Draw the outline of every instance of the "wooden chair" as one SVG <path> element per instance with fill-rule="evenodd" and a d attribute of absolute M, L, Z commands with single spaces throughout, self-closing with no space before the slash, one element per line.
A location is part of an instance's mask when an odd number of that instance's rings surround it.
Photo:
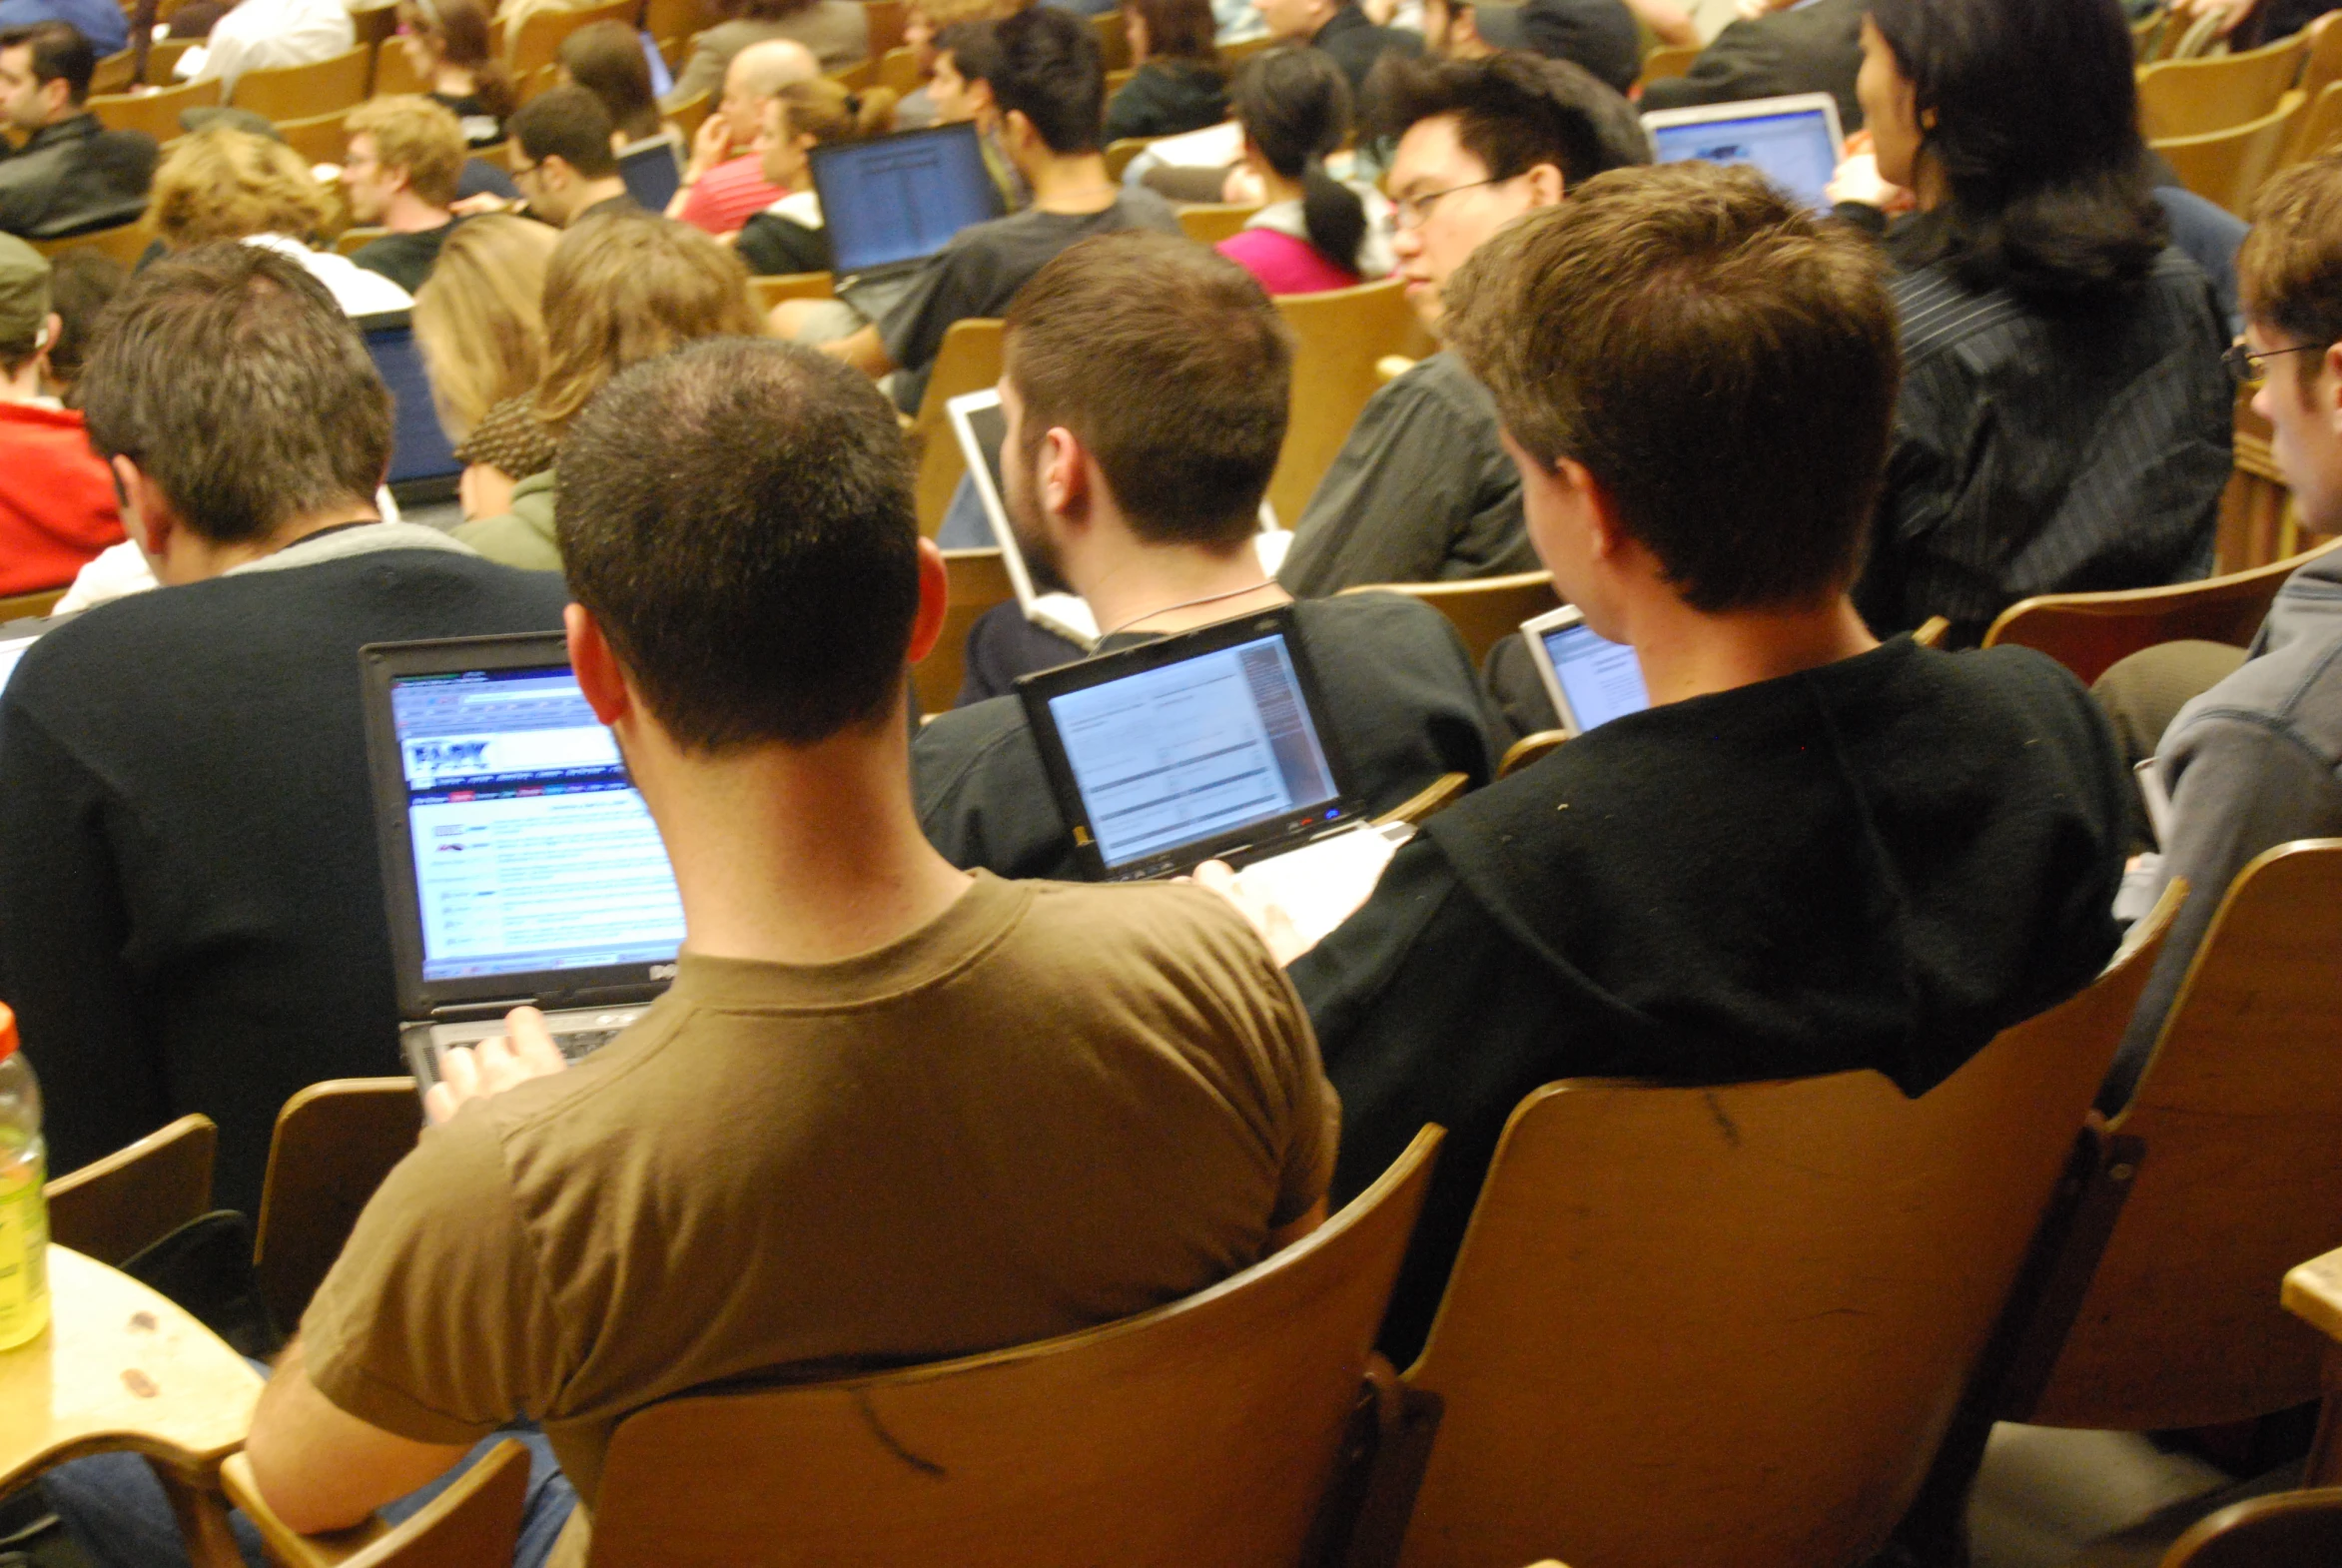
<path fill-rule="evenodd" d="M 918 64 L 913 51 L 907 46 L 898 45 L 875 57 L 869 85 L 886 87 L 900 95 L 906 95 L 917 90 L 922 80 Z"/>
<path fill-rule="evenodd" d="M 92 94 L 118 94 L 126 92 L 135 84 L 137 63 L 135 51 L 127 48 L 119 53 L 105 57 L 97 62 L 86 92 Z"/>
<path fill-rule="evenodd" d="M 0 626 L 22 619 L 46 617 L 68 590 L 63 587 L 0 597 Z M 56 252 L 42 252 L 53 256 Z"/>
<path fill-rule="evenodd" d="M 829 271 L 783 275 L 757 276 L 750 279 L 752 296 L 760 312 L 768 313 L 783 302 L 795 300 L 825 300 L 833 297 L 833 276 Z"/>
<path fill-rule="evenodd" d="M 1947 617 L 1938 615 L 1931 617 L 1912 633 L 1913 641 L 1920 646 L 1930 648 L 1940 648 L 1951 627 L 1951 623 Z"/>
<path fill-rule="evenodd" d="M 1245 223 L 1260 209 L 1255 205 L 1210 203 L 1184 205 L 1176 209 L 1175 218 L 1186 237 L 1200 244 L 1215 245 L 1241 231 Z"/>
<path fill-rule="evenodd" d="M 525 72 L 514 73 L 515 104 L 524 104 L 558 83 L 558 64 L 541 66 Z"/>
<path fill-rule="evenodd" d="M 184 109 L 214 107 L 221 103 L 221 84 L 217 78 L 162 89 L 151 93 L 90 96 L 86 105 L 108 129 L 141 131 L 164 143 L 185 134 L 178 117 Z"/>
<path fill-rule="evenodd" d="M 261 1293 L 278 1323 L 291 1331 L 346 1242 L 361 1210 L 389 1172 L 414 1146 L 423 1120 L 413 1081 L 407 1077 L 327 1081 L 300 1091 L 281 1110 L 273 1135 L 255 1240 L 255 1268 Z"/>
<path fill-rule="evenodd" d="M 2295 89 L 2306 99 L 2314 101 L 2329 86 L 2342 79 L 2342 18 L 2330 11 L 2310 22 L 2300 35 L 2305 47 L 2305 60 Z"/>
<path fill-rule="evenodd" d="M 210 1209 L 217 1131 L 210 1118 L 193 1113 L 112 1154 L 48 1181 L 45 1190 L 51 1240 L 114 1266 Z"/>
<path fill-rule="evenodd" d="M 414 68 L 404 47 L 394 38 L 378 45 L 372 88 L 372 97 L 427 94 L 431 87 Z"/>
<path fill-rule="evenodd" d="M 1469 776 L 1460 772 L 1450 772 L 1442 775 L 1416 794 L 1373 820 L 1375 826 L 1387 826 L 1402 823 L 1417 825 L 1453 804 L 1467 792 L 1469 787 Z"/>
<path fill-rule="evenodd" d="M 2194 582 L 2146 589 L 2043 595 L 2024 599 L 2002 611 L 1987 630 L 1981 645 L 2016 644 L 2049 654 L 2087 685 L 2122 657 L 2154 644 L 2181 639 L 2199 639 L 2246 646 L 2253 640 L 2277 592 L 2295 569 L 2341 544 L 2337 539 L 2295 556 L 2244 571 Z"/>
<path fill-rule="evenodd" d="M 256 1524 L 270 1559 L 289 1568 L 473 1568 L 510 1562 L 525 1509 L 530 1464 L 528 1450 L 509 1438 L 480 1459 L 452 1485 L 393 1531 L 379 1522 L 330 1537 L 305 1537 L 293 1531 L 266 1505 L 244 1452 L 233 1455 L 220 1468 L 227 1498 Z"/>
<path fill-rule="evenodd" d="M 1038 1563 L 1213 1564 L 1215 1568 L 1287 1568 L 1299 1560 L 1331 1478 L 1378 1324 L 1442 1135 L 1428 1127 L 1384 1176 L 1310 1236 L 1197 1295 L 1117 1323 L 1024 1347 L 834 1383 L 659 1403 L 622 1422 L 611 1446 L 593 1521 L 595 1568 L 821 1563 L 836 1568 L 924 1561 L 976 1568 Z"/>
<path fill-rule="evenodd" d="M 1693 63 L 1702 52 L 1704 46 L 1696 45 L 1654 47 L 1645 55 L 1640 78 L 1642 84 L 1683 77 L 1688 74 Z"/>
<path fill-rule="evenodd" d="M 2159 62 L 2138 72 L 2139 124 L 2149 140 L 2191 137 L 2234 128 L 2263 117 L 2279 107 L 2279 99 L 2294 85 L 2309 49 L 2305 37 L 2297 35 L 2249 52 L 2196 60 Z"/>
<path fill-rule="evenodd" d="M 307 163 L 313 165 L 340 165 L 346 160 L 348 143 L 346 124 L 351 111 L 346 109 L 301 120 L 278 122 L 275 128 L 279 137 Z"/>
<path fill-rule="evenodd" d="M 1104 80 L 1104 89 L 1109 100 L 1136 76 L 1136 67 L 1107 73 Z"/>
<path fill-rule="evenodd" d="M 132 222 L 105 229 L 47 240 L 34 240 L 26 242 L 44 256 L 55 257 L 78 248 L 93 249 L 128 268 L 133 268 L 157 238 L 157 231 L 150 212 Z"/>
<path fill-rule="evenodd" d="M 1278 297 L 1272 302 L 1295 338 L 1288 424 L 1267 496 L 1282 526 L 1296 521 L 1350 433 L 1359 413 L 1381 384 L 1375 368 L 1380 359 L 1403 348 L 1414 313 L 1405 300 L 1403 280 L 1394 277 L 1344 290 Z"/>
<path fill-rule="evenodd" d="M 882 56 L 904 43 L 908 7 L 904 0 L 863 0 L 869 31 L 868 49 L 872 57 Z"/>
<path fill-rule="evenodd" d="M 1131 163 L 1152 144 L 1152 138 L 1122 138 L 1108 144 L 1104 151 L 1109 178 L 1119 183 Z"/>
<path fill-rule="evenodd" d="M 1111 72 L 1129 69 L 1133 65 L 1124 17 L 1119 7 L 1094 16 L 1092 20 L 1101 48 L 1104 71 Z"/>
<path fill-rule="evenodd" d="M 555 63 L 560 44 L 572 33 L 595 22 L 614 20 L 633 26 L 644 0 L 602 0 L 572 9 L 540 9 L 522 16 L 518 28 L 506 37 L 504 50 L 507 67 L 517 80 Z"/>
<path fill-rule="evenodd" d="M 686 145 L 690 144 L 712 108 L 710 94 L 703 90 L 682 101 L 666 116 L 683 137 Z"/>
<path fill-rule="evenodd" d="M 2006 1293 L 2160 945 L 2175 900 L 2165 899 L 2142 946 L 2066 1004 L 2006 1031 L 1929 1095 L 1909 1101 L 1876 1072 L 1708 1088 L 1583 1081 L 1546 1086 L 1522 1103 L 1507 1125 L 1411 1386 L 1442 1399 L 1445 1408 L 1399 1559 L 1407 1568 L 1522 1563 L 1546 1555 L 1608 1568 L 1730 1563 L 1736 1568 L 1848 1568 L 1878 1551 L 1912 1497 Z"/>
<path fill-rule="evenodd" d="M 2131 24 L 2135 60 L 2143 64 L 2153 59 L 2169 14 L 2167 7 L 2159 7 Z"/>
<path fill-rule="evenodd" d="M 2298 102 L 2229 130 L 2152 141 L 2149 145 L 2169 162 L 2185 188 L 2239 216 L 2244 216 L 2256 191 L 2294 139 L 2299 126 L 2306 118 L 2307 104 Z"/>
<path fill-rule="evenodd" d="M 1390 592 L 1417 598 L 1446 614 L 1461 636 L 1476 666 L 1484 663 L 1490 649 L 1504 637 L 1518 631 L 1523 621 L 1560 606 L 1550 575 L 1542 570 L 1494 577 L 1425 583 L 1401 583 L 1354 586 L 1343 592 Z"/>
<path fill-rule="evenodd" d="M 1570 738 L 1568 732 L 1561 730 L 1546 730 L 1530 734 L 1513 743 L 1501 758 L 1496 776 L 1500 780 L 1532 764 L 1560 746 Z"/>
<path fill-rule="evenodd" d="M 880 59 L 874 58 L 826 74 L 849 92 L 856 93 L 865 92 L 877 84 Z"/>
<path fill-rule="evenodd" d="M 249 110 L 274 122 L 298 121 L 352 108 L 365 100 L 370 90 L 374 51 L 372 46 L 359 46 L 327 59 L 299 65 L 249 71 L 237 78 L 228 100 L 232 106 Z"/>
<path fill-rule="evenodd" d="M 2322 1355 L 2324 1388 L 2320 1416 L 2306 1466 L 2305 1482 L 2313 1486 L 2334 1485 L 2342 1471 L 2342 1249 L 2336 1249 L 2289 1269 L 2282 1283 L 2280 1301 L 2285 1310 L 2317 1330 L 2325 1339 Z"/>
<path fill-rule="evenodd" d="M 167 39 L 155 41 L 150 48 L 145 81 L 149 85 L 161 89 L 168 89 L 176 81 L 176 71 L 180 58 L 203 41 L 195 39 Z"/>
<path fill-rule="evenodd" d="M 932 537 L 940 526 L 959 481 L 966 471 L 965 460 L 949 424 L 944 405 L 951 397 L 992 387 L 999 381 L 1002 369 L 1002 323 L 994 319 L 967 319 L 954 323 L 945 333 L 911 434 L 919 453 L 915 495 L 921 532 Z"/>
<path fill-rule="evenodd" d="M 2342 1487 L 2277 1493 L 2255 1498 L 2218 1511 L 2195 1524 L 2161 1560 L 2160 1568 L 2329 1568 L 2342 1561 Z"/>
<path fill-rule="evenodd" d="M 946 619 L 933 651 L 913 669 L 914 694 L 923 715 L 938 715 L 953 708 L 965 676 L 966 639 L 979 616 L 1016 596 L 999 548 L 949 550 L 944 552 L 948 586 Z"/>
<path fill-rule="evenodd" d="M 2280 166 L 2285 167 L 2319 157 L 2334 150 L 2335 144 L 2342 139 L 2342 82 L 2332 82 L 2310 97 L 2292 143 L 2280 160 Z"/>
<path fill-rule="evenodd" d="M 342 233 L 335 242 L 335 249 L 340 255 L 348 256 L 377 240 L 388 237 L 390 232 L 387 228 L 368 226 L 350 228 Z"/>
<path fill-rule="evenodd" d="M 684 46 L 692 36 L 712 24 L 714 19 L 703 0 L 647 0 L 641 25 L 665 55 L 671 45 L 676 51 L 669 58 L 671 67 L 680 64 Z M 877 17 L 873 12 L 873 28 L 875 37 Z"/>

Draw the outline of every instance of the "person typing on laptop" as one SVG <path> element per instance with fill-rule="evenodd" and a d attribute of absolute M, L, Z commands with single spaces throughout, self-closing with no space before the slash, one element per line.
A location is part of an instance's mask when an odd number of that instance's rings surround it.
<path fill-rule="evenodd" d="M 1291 601 L 1256 557 L 1257 511 L 1283 440 L 1291 367 L 1290 339 L 1270 301 L 1242 268 L 1190 242 L 1146 232 L 1087 239 L 1048 264 L 1019 295 L 1007 319 L 1001 397 L 1009 420 L 1000 455 L 1008 524 L 1032 574 L 1085 597 L 1111 651 Z M 1308 602 L 1295 615 L 1327 700 L 1325 715 L 1368 812 L 1386 811 L 1452 770 L 1480 785 L 1493 775 L 1493 758 L 1468 656 L 1451 626 L 1436 610 L 1401 595 L 1367 594 Z M 998 694 L 939 716 L 921 729 L 912 752 L 922 826 L 947 859 L 1013 877 L 1077 876 L 1071 832 L 1050 792 L 1022 704 L 1009 691 L 1016 676 L 1078 660 L 1091 651 L 1027 620 L 1013 601 L 986 615 L 971 635 L 971 690 Z"/>
<path fill-rule="evenodd" d="M 1889 447 L 1898 376 L 1897 322 L 1882 269 L 1858 237 L 1798 206 L 1753 171 L 1687 163 L 1605 175 L 1487 243 L 1449 283 L 1449 340 L 1495 396 L 1538 556 L 1595 633 L 1635 650 L 1653 706 L 1619 715 L 1426 822 L 1353 916 L 1290 965 L 1346 1108 L 1336 1198 L 1356 1190 L 1427 1121 L 1450 1132 L 1382 1341 L 1402 1364 L 1423 1336 L 1506 1117 L 1538 1085 L 1580 1075 L 1713 1083 L 1875 1069 L 1915 1096 L 1951 1075 L 1995 1034 L 2084 986 L 2116 948 L 2110 905 L 2122 871 L 2127 783 L 2104 719 L 2068 672 L 2023 648 L 1951 655 L 1870 636 L 1849 600 Z"/>

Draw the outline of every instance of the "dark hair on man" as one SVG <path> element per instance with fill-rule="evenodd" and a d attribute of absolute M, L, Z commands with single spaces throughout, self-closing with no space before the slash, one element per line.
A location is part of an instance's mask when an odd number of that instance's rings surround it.
<path fill-rule="evenodd" d="M 120 262 L 92 248 L 76 246 L 52 258 L 51 309 L 60 319 L 60 332 L 49 350 L 49 373 L 53 380 L 71 389 L 80 381 L 93 334 L 104 311 L 126 286 L 131 274 Z"/>
<path fill-rule="evenodd" d="M 1548 469 L 1565 457 L 1582 464 L 1610 498 L 1623 529 L 1650 550 L 1688 605 L 1706 612 L 1813 603 L 1848 587 L 1858 570 L 1884 473 L 1900 380 L 1899 325 L 1876 246 L 1806 210 L 1750 169 L 1683 163 L 1598 176 L 1560 205 L 1531 213 L 1482 245 L 1448 283 L 1447 338 L 1493 394 L 1507 432 Z"/>
<path fill-rule="evenodd" d="M 1337 266 L 1353 271 L 1368 227 L 1363 205 L 1356 194 L 1327 174 L 1321 161 L 1340 146 L 1350 124 L 1351 96 L 1346 77 L 1325 52 L 1311 48 L 1279 48 L 1253 56 L 1239 67 L 1232 85 L 1231 108 L 1244 133 L 1270 168 L 1283 178 L 1303 182 L 1302 220 L 1309 243 Z"/>
<path fill-rule="evenodd" d="M 1001 56 L 989 80 L 999 112 L 1022 112 L 1051 151 L 1063 157 L 1095 152 L 1101 147 L 1105 100 L 1103 58 L 1092 23 L 1051 5 L 1038 4 L 993 24 Z"/>
<path fill-rule="evenodd" d="M 68 83 L 69 102 L 77 106 L 86 102 L 97 59 L 95 48 L 79 30 L 62 20 L 45 20 L 0 32 L 0 51 L 30 46 L 32 76 L 38 85 L 61 79 Z"/>
<path fill-rule="evenodd" d="M 507 122 L 507 132 L 533 164 L 557 156 L 584 179 L 613 177 L 619 170 L 611 140 L 614 124 L 600 99 L 582 87 L 573 85 L 550 88 L 522 105 Z"/>
<path fill-rule="evenodd" d="M 941 30 L 932 41 L 936 53 L 951 55 L 955 73 L 966 83 L 982 82 L 990 84 L 1000 72 L 1003 57 L 993 20 L 978 20 L 954 23 Z"/>
<path fill-rule="evenodd" d="M 1364 98 L 1373 108 L 1376 133 L 1395 139 L 1419 122 L 1443 116 L 1456 117 L 1460 144 L 1485 166 L 1492 181 L 1512 180 L 1541 165 L 1553 165 L 1571 188 L 1609 170 L 1650 163 L 1650 141 L 1632 107 L 1619 94 L 1571 62 L 1512 52 L 1472 61 L 1404 57 L 1386 51 L 1368 79 Z"/>
<path fill-rule="evenodd" d="M 103 456 L 126 456 L 141 466 L 193 531 L 220 544 L 262 540 L 303 515 L 369 502 L 390 464 L 392 403 L 360 335 L 322 285 L 296 261 L 266 248 L 221 241 L 158 260 L 134 277 L 101 319 L 79 390 L 90 441 Z"/>
<path fill-rule="evenodd" d="M 2328 346 L 2342 341 L 2342 157 L 2328 156 L 2298 165 L 2276 176 L 2261 188 L 2250 209 L 2251 228 L 2242 244 L 2237 261 L 2240 301 L 2246 320 L 2304 345 Z"/>
<path fill-rule="evenodd" d="M 1950 200 L 1897 231 L 1890 245 L 1903 266 L 1918 267 L 1949 260 L 1967 286 L 2048 298 L 2086 296 L 2142 282 L 2166 244 L 2167 219 L 2152 193 L 2152 178 L 2139 131 L 2132 40 L 2118 0 L 1875 0 L 1870 17 L 1913 87 L 1922 129 L 1921 152 L 1942 167 Z"/>
<path fill-rule="evenodd" d="M 1251 274 L 1207 248 L 1153 231 L 1126 231 L 1084 240 L 1061 253 L 1018 292 L 1004 324 L 1004 371 L 1022 405 L 1020 426 L 1029 463 L 1049 427 L 1066 427 L 1091 451 L 1135 533 L 1146 542 L 1233 548 L 1256 532 L 1258 506 L 1277 461 L 1286 427 L 1293 351 L 1290 333 Z"/>
<path fill-rule="evenodd" d="M 660 134 L 661 118 L 647 62 L 636 30 L 627 23 L 608 20 L 587 25 L 570 34 L 557 48 L 556 62 L 573 83 L 600 98 L 615 128 L 632 144 Z"/>
<path fill-rule="evenodd" d="M 919 596 L 918 538 L 909 456 L 894 409 L 867 377 L 815 351 L 765 340 L 719 338 L 634 367 L 611 381 L 571 426 L 562 446 L 555 524 L 570 591 L 589 610 L 661 725 L 683 747 L 710 755 L 768 743 L 807 746 L 853 726 L 901 721 L 904 672 Z"/>

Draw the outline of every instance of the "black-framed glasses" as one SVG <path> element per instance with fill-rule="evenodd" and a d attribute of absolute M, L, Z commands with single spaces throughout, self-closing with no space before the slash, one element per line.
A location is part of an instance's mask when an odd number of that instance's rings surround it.
<path fill-rule="evenodd" d="M 1431 192 L 1395 199 L 1393 203 L 1395 228 L 1404 231 L 1418 229 L 1426 222 L 1436 204 L 1445 196 L 1468 190 L 1505 183 L 1505 178 L 1491 178 L 1458 185 Z"/>
<path fill-rule="evenodd" d="M 2245 343 L 2240 341 L 2231 345 L 2222 355 L 2223 364 L 2239 386 L 2257 389 L 2265 381 L 2267 373 L 2266 361 L 2279 357 L 2309 353 L 2324 353 L 2328 346 L 2320 344 L 2263 352 L 2251 351 Z"/>

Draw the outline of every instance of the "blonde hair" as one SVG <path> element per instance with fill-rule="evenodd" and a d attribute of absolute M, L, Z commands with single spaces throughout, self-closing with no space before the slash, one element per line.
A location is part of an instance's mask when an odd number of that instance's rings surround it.
<path fill-rule="evenodd" d="M 543 224 L 501 214 L 467 220 L 448 236 L 413 302 L 412 329 L 423 359 L 438 419 L 452 442 L 461 442 L 494 404 L 532 391 L 542 379 L 547 345 L 541 306 L 548 265 L 559 234 Z"/>
<path fill-rule="evenodd" d="M 294 151 L 277 140 L 227 128 L 213 128 L 183 139 L 163 160 L 152 185 L 150 213 L 166 246 L 175 252 L 211 242 L 273 233 L 308 241 L 326 229 L 337 211 L 333 200 Z"/>
<path fill-rule="evenodd" d="M 542 300 L 547 339 L 546 369 L 536 396 L 536 417 L 558 434 L 609 380 L 630 367 L 698 339 L 726 336 L 763 336 L 765 322 L 750 300 L 747 270 L 737 255 L 694 227 L 647 214 L 629 212 L 593 217 L 566 231 L 551 256 Z"/>
<path fill-rule="evenodd" d="M 460 122 L 444 106 L 418 95 L 394 95 L 370 100 L 350 112 L 345 127 L 347 138 L 371 137 L 379 165 L 403 170 L 415 197 L 438 209 L 455 200 L 468 147 Z"/>
<path fill-rule="evenodd" d="M 812 135 L 817 143 L 848 142 L 884 135 L 892 129 L 898 96 L 893 90 L 875 86 L 854 93 L 833 78 L 820 77 L 786 84 L 775 96 L 784 107 L 786 129 L 793 135 Z"/>

